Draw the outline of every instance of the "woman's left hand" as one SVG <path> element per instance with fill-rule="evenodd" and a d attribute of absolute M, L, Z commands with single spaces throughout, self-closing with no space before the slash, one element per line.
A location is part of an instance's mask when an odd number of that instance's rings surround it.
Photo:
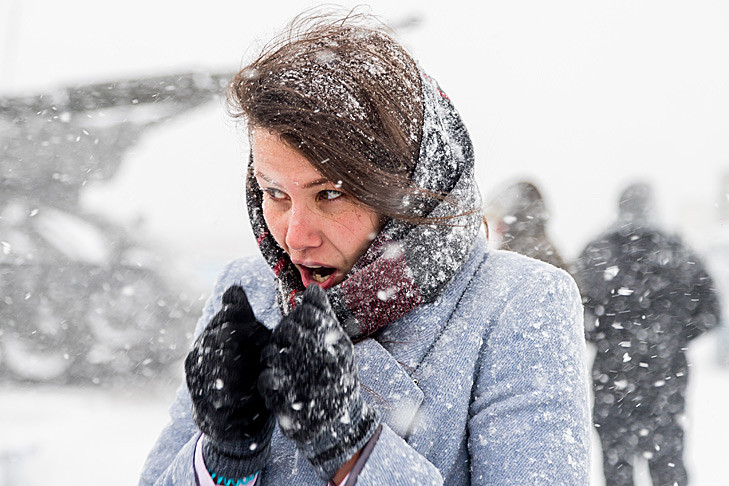
<path fill-rule="evenodd" d="M 259 379 L 259 388 L 268 408 L 276 415 L 282 434 L 294 440 L 325 481 L 331 479 L 336 471 L 361 449 L 372 436 L 380 423 L 378 413 L 366 404 L 361 395 L 353 344 L 340 325 L 330 306 L 325 292 L 318 285 L 311 285 L 304 293 L 302 303 L 283 319 L 273 332 L 270 343 L 262 353 L 264 369 Z"/>

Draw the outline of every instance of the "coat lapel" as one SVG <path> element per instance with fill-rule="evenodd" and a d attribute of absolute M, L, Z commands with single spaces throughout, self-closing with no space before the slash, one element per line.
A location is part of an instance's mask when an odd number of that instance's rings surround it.
<path fill-rule="evenodd" d="M 356 344 L 355 349 L 361 386 L 361 392 L 368 404 L 380 411 L 383 423 L 388 424 L 392 430 L 405 439 L 412 427 L 414 419 L 424 397 L 423 393 L 392 355 L 374 339 L 366 339 Z"/>

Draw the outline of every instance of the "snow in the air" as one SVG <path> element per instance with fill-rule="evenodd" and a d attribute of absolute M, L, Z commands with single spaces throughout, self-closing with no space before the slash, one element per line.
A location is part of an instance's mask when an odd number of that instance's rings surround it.
<path fill-rule="evenodd" d="M 56 328 L 56 301 L 90 325 L 76 340 L 87 350 L 89 366 L 79 370 L 78 384 L 57 384 L 74 359 L 66 351 L 35 353 L 8 331 L 14 324 L 0 321 L 0 361 L 22 369 L 29 381 L 0 380 L 0 485 L 136 484 L 145 457 L 168 418 L 167 409 L 183 376 L 180 346 L 186 346 L 216 274 L 227 260 L 256 251 L 245 208 L 244 179 L 248 149 L 245 134 L 226 116 L 222 101 L 213 99 L 177 113 L 140 106 L 135 110 L 102 109 L 68 140 L 49 132 L 36 142 L 40 160 L 23 160 L 12 169 L 30 180 L 48 168 L 52 147 L 65 143 L 92 153 L 110 126 L 122 119 L 131 123 L 117 137 L 128 147 L 109 179 L 77 173 L 65 165 L 49 171 L 47 177 L 71 185 L 78 181 L 80 216 L 29 192 L 28 198 L 8 200 L 0 194 L 0 264 L 34 265 L 40 253 L 104 270 L 115 299 L 75 293 L 74 267 L 54 273 L 59 294 L 54 302 L 32 294 L 0 294 L 0 307 L 26 302 L 37 306 L 38 324 L 50 337 L 67 331 L 71 322 Z M 563 256 L 570 260 L 615 217 L 617 195 L 624 185 L 638 179 L 651 181 L 658 197 L 658 221 L 681 236 L 705 257 L 721 291 L 729 294 L 729 214 L 719 212 L 729 195 L 720 183 L 729 173 L 729 155 L 725 141 L 729 126 L 729 65 L 723 61 L 729 40 L 729 5 L 704 0 L 683 4 L 652 0 L 645 2 L 524 1 L 495 3 L 410 1 L 368 3 L 391 25 L 426 70 L 437 79 L 462 116 L 475 146 L 477 179 L 485 202 L 508 182 L 524 177 L 539 185 L 550 214 L 548 233 Z M 289 1 L 256 4 L 215 0 L 199 5 L 131 0 L 112 12 L 92 0 L 6 0 L 0 8 L 0 98 L 59 94 L 64 87 L 180 73 L 218 74 L 235 71 L 250 52 L 250 43 L 265 39 L 308 3 Z M 715 331 L 693 341 L 687 354 L 691 368 L 685 421 L 687 469 L 693 486 L 713 486 L 726 477 L 726 438 L 729 434 L 729 366 L 719 364 L 718 345 L 729 340 Z M 122 273 L 111 271 L 115 257 L 143 268 L 155 267 L 173 289 L 146 308 L 137 308 L 140 297 L 159 290 L 161 284 L 127 285 Z M 599 442 L 593 437 L 592 485 L 602 486 Z M 114 323 L 115 314 L 132 312 L 141 328 L 132 332 Z M 17 140 L 17 127 L 0 118 L 0 141 Z M 637 465 L 638 485 L 651 484 L 645 464 Z M 160 316 L 177 327 L 158 335 Z M 69 111 L 57 114 L 60 124 L 76 123 Z M 605 268 L 604 281 L 618 278 L 619 268 Z M 387 288 L 376 296 L 386 302 L 396 290 Z M 568 428 L 562 434 L 566 445 L 575 439 Z M 147 356 L 150 336 L 154 336 L 152 361 Z M 628 297 L 634 289 L 623 287 L 617 293 Z M 133 128 L 150 123 L 137 137 Z M 399 410 L 405 421 L 415 412 Z M 84 289 L 98 284 L 88 276 Z M 633 359 L 627 347 L 623 360 Z"/>

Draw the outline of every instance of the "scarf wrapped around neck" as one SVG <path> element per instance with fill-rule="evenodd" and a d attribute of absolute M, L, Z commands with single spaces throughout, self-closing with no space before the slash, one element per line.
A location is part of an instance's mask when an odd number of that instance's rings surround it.
<path fill-rule="evenodd" d="M 340 284 L 326 290 L 331 304 L 340 322 L 352 340 L 361 339 L 405 315 L 422 304 L 434 302 L 463 265 L 473 245 L 481 224 L 481 199 L 475 180 L 473 147 L 467 131 L 450 100 L 433 79 L 421 71 L 421 79 L 424 113 L 419 157 L 412 176 L 413 187 L 448 195 L 447 199 L 416 203 L 412 214 L 434 221 L 417 225 L 392 218 L 387 221 L 364 255 L 360 258 Z M 250 160 L 246 188 L 248 213 L 261 252 L 274 273 L 277 281 L 279 306 L 284 316 L 292 310 L 304 289 L 299 272 L 272 236 L 264 220 L 262 207 L 263 195 L 253 176 L 253 161 Z"/>

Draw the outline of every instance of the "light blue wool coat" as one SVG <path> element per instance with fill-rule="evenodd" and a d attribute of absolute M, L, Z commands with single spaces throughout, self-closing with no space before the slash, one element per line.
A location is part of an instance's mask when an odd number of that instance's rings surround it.
<path fill-rule="evenodd" d="M 369 404 L 379 409 L 383 418 L 383 431 L 357 481 L 357 486 L 438 485 L 588 485 L 590 468 L 590 419 L 582 309 L 576 284 L 567 273 L 548 264 L 510 252 L 489 250 L 482 234 L 460 271 L 435 303 L 423 305 L 355 346 L 363 394 Z M 192 421 L 190 395 L 183 383 L 170 410 L 171 419 L 148 457 L 140 485 L 194 485 L 193 448 L 200 433 Z M 223 272 L 197 326 L 196 336 L 219 309 L 223 291 L 234 282 L 244 287 L 258 319 L 273 328 L 281 319 L 272 272 L 260 256 L 234 261 Z M 272 457 L 256 485 L 322 485 L 309 463 L 276 428 L 272 441 Z"/>

